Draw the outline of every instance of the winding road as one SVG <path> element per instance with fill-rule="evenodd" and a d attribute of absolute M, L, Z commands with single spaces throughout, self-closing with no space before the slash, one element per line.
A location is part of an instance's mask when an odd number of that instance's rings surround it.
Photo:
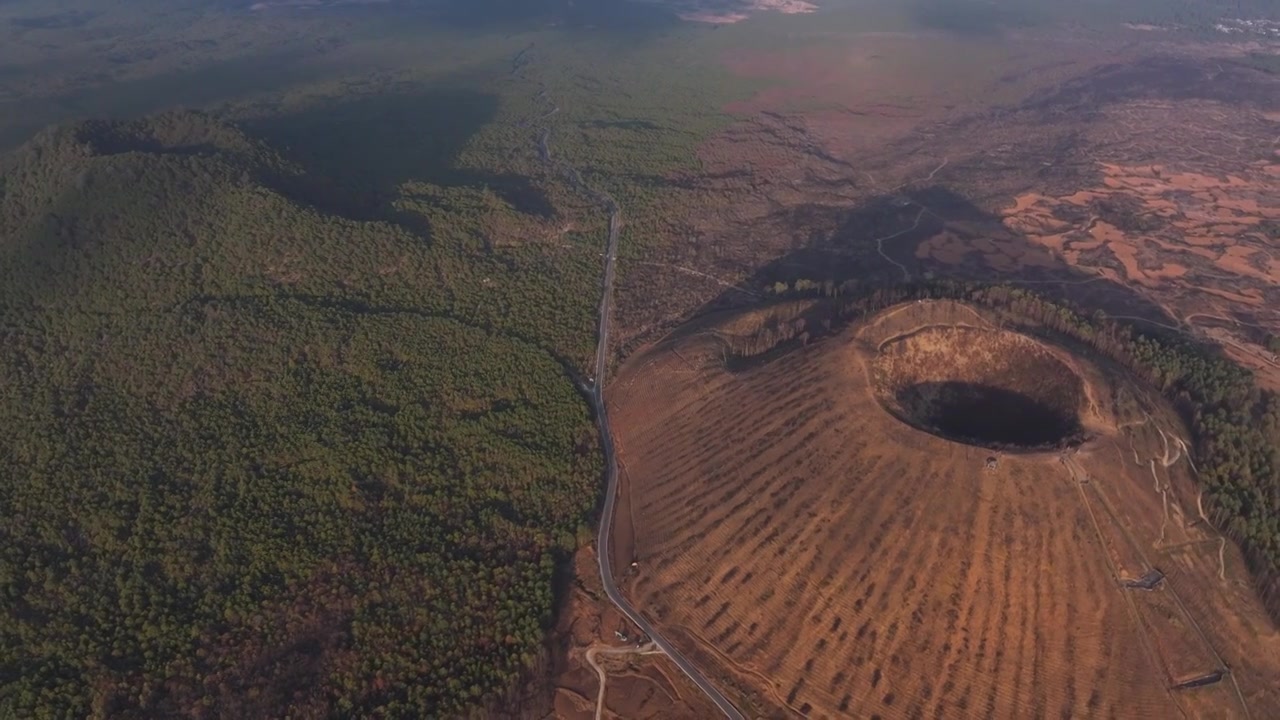
<path fill-rule="evenodd" d="M 596 413 L 605 461 L 606 496 L 598 533 L 597 546 L 598 565 L 603 587 L 611 602 L 638 627 L 668 656 L 693 683 L 699 687 L 726 716 L 734 720 L 744 720 L 742 713 L 642 616 L 619 591 L 613 573 L 611 558 L 612 527 L 618 492 L 618 472 L 616 454 L 603 393 L 603 380 L 607 371 L 609 319 L 611 310 L 615 272 L 617 241 L 622 222 L 620 208 L 609 198 L 610 217 L 608 242 L 605 254 L 605 265 L 599 313 L 598 336 L 594 375 L 590 397 Z"/>
<path fill-rule="evenodd" d="M 605 463 L 606 494 L 597 539 L 598 566 L 603 587 L 610 601 L 633 623 L 731 720 L 745 720 L 743 714 L 624 597 L 616 584 L 610 559 L 613 521 L 618 493 L 618 470 L 616 452 L 603 393 L 609 354 L 609 320 L 612 312 L 618 243 L 623 222 L 621 208 L 611 196 L 588 185 L 575 167 L 563 161 L 554 162 L 551 150 L 551 128 L 543 126 L 535 139 L 539 156 L 544 163 L 558 167 L 579 190 L 604 206 L 609 212 L 608 234 L 604 254 L 604 268 L 598 312 L 597 340 L 594 367 L 588 395 L 596 416 Z M 560 110 L 544 85 L 538 95 L 553 108 L 537 120 L 544 121 Z M 527 49 L 513 60 L 513 74 L 530 62 Z"/>
<path fill-rule="evenodd" d="M 616 454 L 603 393 L 603 387 L 607 369 L 609 321 L 612 305 L 618 239 L 622 224 L 621 211 L 616 202 L 603 193 L 592 191 L 592 195 L 603 198 L 610 212 L 609 230 L 606 248 L 601 298 L 598 311 L 597 349 L 590 398 L 596 414 L 605 462 L 606 496 L 597 538 L 597 558 L 602 584 L 611 602 L 659 647 L 694 684 L 698 686 L 726 716 L 734 720 L 744 720 L 742 713 L 645 619 L 620 592 L 615 581 L 611 560 L 612 529 L 618 490 L 618 472 Z"/>

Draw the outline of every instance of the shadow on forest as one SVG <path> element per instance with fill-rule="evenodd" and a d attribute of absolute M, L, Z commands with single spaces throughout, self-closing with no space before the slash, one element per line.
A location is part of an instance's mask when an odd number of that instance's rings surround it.
<path fill-rule="evenodd" d="M 639 39 L 678 25 L 682 22 L 675 13 L 659 4 L 639 3 L 631 0 L 449 0 L 434 15 L 441 24 L 463 30 L 518 31 L 527 29 L 534 24 L 562 26 L 574 29 L 591 29 Z"/>
<path fill-rule="evenodd" d="M 867 287 L 887 287 L 925 278 L 1008 284 L 1027 288 L 1050 300 L 1063 301 L 1086 313 L 1098 310 L 1170 326 L 1182 325 L 1163 308 L 1126 283 L 1108 280 L 1067 263 L 978 206 L 949 186 L 937 184 L 874 198 L 857 207 L 835 211 L 825 206 L 801 206 L 788 209 L 780 222 L 797 227 L 831 227 L 831 231 L 814 235 L 802 246 L 761 266 L 742 286 L 763 291 L 781 282 L 794 287 L 797 280 L 837 284 L 853 279 Z M 1223 62 L 1158 57 L 1129 65 L 1112 65 L 1056 87 L 1007 112 L 1061 115 L 1097 112 L 1102 106 L 1135 98 L 1204 99 L 1233 104 L 1277 105 L 1275 86 L 1252 69 Z M 945 229 L 967 244 L 994 238 L 1021 251 L 1032 262 L 1007 273 L 984 264 L 976 251 L 957 261 L 942 262 L 919 252 L 921 244 Z M 703 306 L 698 314 L 741 305 L 752 298 L 736 290 L 728 290 Z M 1121 206 L 1094 208 L 1115 215 L 1109 219 L 1120 227 L 1142 228 L 1133 223 L 1143 221 Z M 1157 325 L 1138 323 L 1143 332 L 1161 334 L 1172 332 Z M 976 115 L 966 123 L 990 123 L 990 116 Z M 881 252 L 877 249 L 876 238 L 885 238 Z M 817 327 L 821 318 L 814 317 L 807 327 Z M 1065 146 L 1055 151 L 1063 154 L 1071 149 Z"/>
<path fill-rule="evenodd" d="M 1203 60 L 1172 57 L 1151 57 L 1135 63 L 1109 65 L 1031 97 L 1019 110 L 1042 111 L 1088 115 L 1114 103 L 1139 99 L 1180 100 L 1207 100 L 1232 105 L 1256 105 L 1262 107 L 1280 107 L 1276 82 L 1270 80 L 1253 68 L 1234 60 Z"/>
<path fill-rule="evenodd" d="M 205 108 L 262 93 L 271 93 L 316 79 L 325 71 L 317 65 L 306 63 L 304 56 L 294 52 L 280 52 L 211 63 L 204 66 L 128 80 L 112 81 L 93 76 L 85 77 L 86 86 L 45 98 L 26 98 L 20 101 L 22 111 L 0 122 L 0 151 L 22 143 L 46 126 L 80 118 L 129 119 L 173 108 Z M 16 111 L 19 102 L 12 102 Z"/>
<path fill-rule="evenodd" d="M 1035 11 L 1026 7 L 1001 6 L 980 0 L 916 0 L 909 6 L 912 18 L 920 26 L 935 30 L 941 30 L 968 36 L 989 36 L 998 35 L 1009 29 L 1032 26 L 1035 22 Z"/>
<path fill-rule="evenodd" d="M 96 17 L 97 13 L 86 11 L 69 10 L 50 14 L 10 18 L 9 22 L 11 26 L 20 30 L 52 30 L 77 28 L 82 27 Z"/>
<path fill-rule="evenodd" d="M 798 281 L 808 281 L 820 288 L 826 281 L 836 286 L 852 279 L 863 289 L 886 288 L 926 279 L 1008 284 L 1025 287 L 1051 300 L 1064 301 L 1087 313 L 1100 309 L 1111 314 L 1139 317 L 1161 324 L 1178 325 L 1163 308 L 1127 286 L 1069 265 L 949 188 L 935 184 L 901 194 L 877 197 L 854 209 L 837 212 L 827 219 L 834 230 L 812 237 L 807 244 L 760 267 L 742 286 L 753 290 L 767 292 L 780 282 L 794 288 Z M 998 272 L 973 257 L 955 264 L 917 257 L 919 245 L 945 229 L 965 240 L 977 240 L 999 236 L 1003 244 L 1021 244 L 1038 265 L 1021 268 L 1016 275 Z M 754 298 L 731 288 L 702 306 L 694 315 L 741 306 Z M 789 211 L 793 216 L 812 218 L 819 210 L 808 206 Z M 818 327 L 826 317 L 814 316 L 808 327 Z M 877 249 L 876 238 L 892 237 L 883 242 L 883 256 Z M 1142 330 L 1157 331 L 1157 327 L 1144 325 Z"/>
<path fill-rule="evenodd" d="M 651 130 L 661 130 L 666 129 L 662 126 L 649 120 L 618 120 L 610 121 L 595 120 L 582 123 L 584 126 L 599 129 Z"/>
<path fill-rule="evenodd" d="M 486 186 L 519 212 L 546 218 L 554 215 L 554 208 L 547 196 L 526 177 L 456 168 L 457 157 L 476 132 L 494 119 L 499 104 L 495 96 L 464 89 L 440 89 L 414 94 L 383 95 L 326 102 L 296 113 L 279 115 L 247 123 L 246 128 L 306 168 L 308 174 L 291 189 L 296 199 L 354 219 L 393 221 L 429 236 L 426 219 L 417 214 L 397 211 L 391 206 L 405 182 L 417 181 L 446 186 Z"/>

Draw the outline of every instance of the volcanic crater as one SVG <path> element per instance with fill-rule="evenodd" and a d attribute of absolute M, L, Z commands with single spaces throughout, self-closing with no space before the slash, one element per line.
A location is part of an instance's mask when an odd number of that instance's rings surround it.
<path fill-rule="evenodd" d="M 1030 320 L 981 305 L 945 300 L 911 301 L 857 315 L 838 301 L 803 300 L 706 316 L 628 358 L 606 390 L 621 469 L 612 562 L 624 592 L 721 687 L 738 689 L 749 717 L 1280 717 L 1280 637 L 1250 584 L 1244 557 L 1203 516 L 1195 470 L 1185 454 L 1187 430 L 1174 409 L 1137 378 Z M 1031 450 L 1066 442 L 1088 431 L 1078 453 Z M 1158 566 L 1158 587 L 1142 588 Z M 843 311 L 849 325 L 826 324 Z"/>
<path fill-rule="evenodd" d="M 1009 330 L 933 325 L 883 342 L 872 364 L 877 398 L 885 409 L 905 423 L 950 440 L 983 447 L 1005 450 L 1036 450 L 1080 444 L 1085 434 L 1079 415 L 1085 401 L 1084 383 L 1078 374 L 1038 340 Z"/>

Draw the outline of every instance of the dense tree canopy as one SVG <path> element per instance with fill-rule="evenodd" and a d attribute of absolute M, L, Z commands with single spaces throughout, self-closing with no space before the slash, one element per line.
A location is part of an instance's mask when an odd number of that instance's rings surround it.
<path fill-rule="evenodd" d="M 570 236 L 554 258 L 534 244 L 485 249 L 475 241 L 479 213 L 519 215 L 481 187 L 440 187 L 454 202 L 413 201 L 432 227 L 429 237 L 392 222 L 347 219 L 293 198 L 307 174 L 239 131 L 198 114 L 178 113 L 133 123 L 88 123 L 45 133 L 0 166 L 0 465 L 0 717 L 214 717 L 441 716 L 499 701 L 522 675 L 538 667 L 553 606 L 553 574 L 594 506 L 600 464 L 589 411 L 570 381 L 574 365 L 589 354 L 598 253 L 591 238 Z"/>

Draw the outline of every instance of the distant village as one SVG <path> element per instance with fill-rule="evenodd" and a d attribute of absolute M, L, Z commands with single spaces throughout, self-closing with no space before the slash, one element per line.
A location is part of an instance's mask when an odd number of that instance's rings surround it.
<path fill-rule="evenodd" d="M 1280 22 L 1260 19 L 1251 20 L 1237 19 L 1226 19 L 1213 25 L 1213 28 L 1219 32 L 1227 34 L 1241 34 L 1268 37 L 1280 39 Z"/>

